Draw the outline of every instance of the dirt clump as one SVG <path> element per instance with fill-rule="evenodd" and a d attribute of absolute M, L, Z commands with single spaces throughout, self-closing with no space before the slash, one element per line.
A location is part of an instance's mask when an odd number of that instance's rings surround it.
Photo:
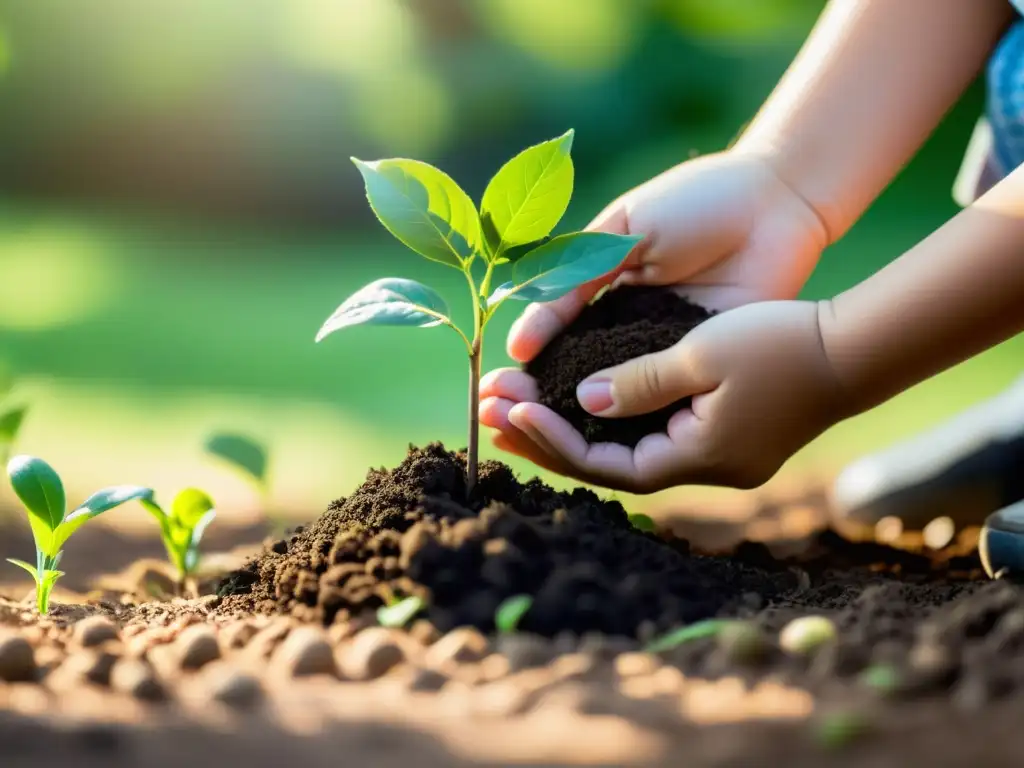
<path fill-rule="evenodd" d="M 602 500 L 586 489 L 558 492 L 536 479 L 521 484 L 505 464 L 484 461 L 472 500 L 466 496 L 464 456 L 435 445 L 412 449 L 396 470 L 371 470 L 365 483 L 349 497 L 335 502 L 319 520 L 285 540 L 276 542 L 223 585 L 223 610 L 241 612 L 282 612 L 328 624 L 356 617 L 398 596 L 419 595 L 426 600 L 425 616 L 441 633 L 462 625 L 492 632 L 494 613 L 503 599 L 523 593 L 535 598 L 519 628 L 543 636 L 591 632 L 633 637 L 713 616 L 752 591 L 768 598 L 794 586 L 794 576 L 782 567 L 772 570 L 753 567 L 733 558 L 691 555 L 685 541 L 670 542 L 632 528 L 620 503 Z"/>
<path fill-rule="evenodd" d="M 539 401 L 561 415 L 591 443 L 610 442 L 634 447 L 645 435 L 665 432 L 670 416 L 689 405 L 690 399 L 686 398 L 653 413 L 622 419 L 604 419 L 590 415 L 579 404 L 576 394 L 578 384 L 592 374 L 635 358 L 671 347 L 691 330 L 711 316 L 710 312 L 663 287 L 623 286 L 610 291 L 582 310 L 578 318 L 547 345 L 524 369 L 538 381 Z"/>

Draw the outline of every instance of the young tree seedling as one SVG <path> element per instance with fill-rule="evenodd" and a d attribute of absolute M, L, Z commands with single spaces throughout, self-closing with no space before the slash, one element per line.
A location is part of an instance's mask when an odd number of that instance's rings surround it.
<path fill-rule="evenodd" d="M 484 331 L 491 318 L 506 300 L 549 302 L 616 269 L 642 237 L 596 232 L 577 232 L 551 237 L 551 232 L 563 216 L 572 194 L 574 170 L 570 152 L 574 134 L 571 130 L 560 137 L 526 149 L 503 166 L 487 185 L 479 210 L 469 196 L 446 174 L 427 163 L 406 159 L 390 159 L 368 162 L 352 158 L 364 179 L 369 204 L 384 227 L 410 250 L 464 274 L 470 291 L 473 320 L 472 333 L 465 332 L 451 320 L 447 303 L 434 289 L 413 280 L 382 277 L 353 294 L 326 320 L 316 337 L 317 343 L 338 330 L 361 324 L 427 327 L 446 325 L 461 337 L 469 357 L 469 426 L 466 488 L 471 492 L 477 481 L 479 434 L 479 390 Z M 492 285 L 503 271 L 505 280 L 492 290 Z"/>
<path fill-rule="evenodd" d="M 23 406 L 8 405 L 4 406 L 3 402 L 13 388 L 14 383 L 13 378 L 0 366 L 0 463 L 6 463 L 27 411 L 27 407 Z"/>
<path fill-rule="evenodd" d="M 666 634 L 652 641 L 645 648 L 645 652 L 656 653 L 667 651 L 698 639 L 716 637 L 725 629 L 733 624 L 733 620 L 715 619 L 708 619 L 672 630 Z"/>
<path fill-rule="evenodd" d="M 628 515 L 628 520 L 634 528 L 642 532 L 649 532 L 654 533 L 657 529 L 654 520 L 648 515 L 641 513 L 633 513 Z"/>
<path fill-rule="evenodd" d="M 171 562 L 177 570 L 179 590 L 183 591 L 187 579 L 195 572 L 200 560 L 199 544 L 206 529 L 216 516 L 213 501 L 201 490 L 192 488 L 181 491 L 173 500 L 169 512 L 164 510 L 153 498 L 140 499 L 140 503 L 156 518 L 160 526 L 162 539 Z"/>
<path fill-rule="evenodd" d="M 533 602 L 533 596 L 523 594 L 507 598 L 498 607 L 495 614 L 495 626 L 500 634 L 510 634 L 516 632 L 522 619 L 532 606 Z"/>
<path fill-rule="evenodd" d="M 268 451 L 264 445 L 247 436 L 230 432 L 220 432 L 207 437 L 204 447 L 206 452 L 227 464 L 252 483 L 260 495 L 266 516 L 271 520 L 276 533 L 283 533 L 286 528 L 284 521 L 270 511 L 269 464 Z"/>
<path fill-rule="evenodd" d="M 102 513 L 132 500 L 152 500 L 153 490 L 137 486 L 119 486 L 102 489 L 91 496 L 80 506 L 67 514 L 65 491 L 61 479 L 55 470 L 42 459 L 21 455 L 11 459 L 7 466 L 7 472 L 13 489 L 26 508 L 36 548 L 36 562 L 34 566 L 21 560 L 9 559 L 11 563 L 26 570 L 32 576 L 36 586 L 37 608 L 44 616 L 48 611 L 50 594 L 56 582 L 64 573 L 57 569 L 63 554 L 63 547 L 72 534 L 86 522 Z"/>

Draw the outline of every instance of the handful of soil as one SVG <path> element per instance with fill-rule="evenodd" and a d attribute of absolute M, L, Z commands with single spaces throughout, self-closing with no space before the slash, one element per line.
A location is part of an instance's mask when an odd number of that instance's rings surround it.
<path fill-rule="evenodd" d="M 561 415 L 591 443 L 608 442 L 634 447 L 645 435 L 664 432 L 672 415 L 690 405 L 689 397 L 649 414 L 619 419 L 609 419 L 592 416 L 581 407 L 576 396 L 577 385 L 594 373 L 638 357 L 663 350 L 675 344 L 692 329 L 712 316 L 711 312 L 677 295 L 669 287 L 623 286 L 607 293 L 582 311 L 576 320 L 546 346 L 536 358 L 526 365 L 525 370 L 538 382 L 540 402 Z"/>

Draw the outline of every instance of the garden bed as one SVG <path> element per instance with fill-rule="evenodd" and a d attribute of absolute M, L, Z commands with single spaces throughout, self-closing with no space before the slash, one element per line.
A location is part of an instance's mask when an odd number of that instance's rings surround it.
<path fill-rule="evenodd" d="M 336 765 L 339 759 L 372 765 L 551 764 L 739 765 L 780 759 L 793 765 L 902 764 L 919 760 L 945 765 L 980 759 L 996 765 L 1024 745 L 1015 724 L 1024 703 L 1024 597 L 1014 584 L 986 581 L 970 547 L 909 551 L 870 542 L 853 543 L 826 528 L 781 546 L 744 542 L 725 553 L 709 554 L 697 535 L 690 544 L 670 532 L 699 525 L 663 518 L 657 534 L 633 529 L 621 507 L 584 490 L 558 494 L 537 481 L 521 484 L 504 465 L 485 462 L 474 498 L 465 498 L 459 457 L 436 445 L 413 451 L 395 471 L 372 470 L 365 485 L 310 525 L 281 541 L 267 541 L 262 554 L 221 582 L 217 592 L 195 600 L 58 602 L 49 618 L 39 619 L 28 602 L 0 601 L 0 721 L 5 765 L 176 765 L 190 759 L 207 766 L 230 760 L 261 767 L 299 760 L 308 765 Z M 712 618 L 741 620 L 756 633 L 700 638 L 659 653 L 644 652 L 645 643 L 680 624 Z M 838 636 L 804 656 L 780 649 L 779 633 L 794 617 L 829 616 Z M 375 609 L 396 595 L 420 595 L 427 606 L 405 629 L 376 626 Z M 502 599 L 518 592 L 535 595 L 515 634 L 494 633 L 493 612 Z M 778 519 L 808 513 L 805 499 L 764 513 Z"/>

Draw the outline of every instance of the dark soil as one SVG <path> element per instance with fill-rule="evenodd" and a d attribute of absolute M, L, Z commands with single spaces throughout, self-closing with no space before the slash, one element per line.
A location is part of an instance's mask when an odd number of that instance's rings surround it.
<path fill-rule="evenodd" d="M 645 435 L 665 432 L 671 415 L 689 406 L 689 397 L 653 413 L 624 419 L 604 419 L 590 415 L 580 405 L 575 393 L 578 384 L 593 373 L 672 346 L 696 326 L 711 316 L 710 312 L 678 296 L 666 287 L 624 286 L 610 291 L 582 311 L 576 320 L 548 345 L 525 369 L 538 383 L 540 392 L 539 401 L 563 416 L 590 442 L 611 442 L 634 447 Z"/>
<path fill-rule="evenodd" d="M 507 466 L 496 462 L 483 462 L 474 499 L 466 498 L 464 458 L 435 445 L 411 450 L 403 463 L 393 471 L 372 470 L 363 486 L 347 499 L 336 500 L 318 521 L 285 541 L 280 541 L 231 580 L 224 589 L 233 610 L 282 611 L 329 624 L 378 607 L 394 596 L 420 595 L 428 602 L 426 616 L 440 632 L 466 625 L 492 631 L 494 612 L 504 599 L 517 594 L 531 594 L 535 601 L 521 624 L 522 630 L 549 637 L 564 632 L 634 636 L 713 616 L 729 606 L 742 604 L 745 594 L 767 599 L 795 585 L 795 577 L 783 568 L 761 569 L 732 558 L 691 555 L 686 541 L 669 542 L 633 529 L 620 503 L 602 500 L 586 489 L 558 493 L 536 479 L 522 485 Z"/>

